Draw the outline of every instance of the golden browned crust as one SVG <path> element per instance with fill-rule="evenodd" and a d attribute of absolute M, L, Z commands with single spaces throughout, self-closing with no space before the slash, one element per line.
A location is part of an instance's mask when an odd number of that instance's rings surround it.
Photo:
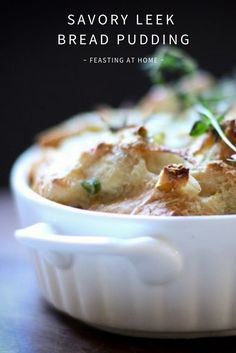
<path fill-rule="evenodd" d="M 105 115 L 105 111 L 104 109 L 98 110 L 93 113 L 88 113 L 83 115 L 82 118 L 79 116 L 74 117 L 60 124 L 40 133 L 36 137 L 36 142 L 43 147 L 56 147 L 64 140 L 70 137 L 76 136 L 81 134 L 87 131 L 91 132 L 95 132 L 100 131 L 107 128 L 107 124 L 101 119 L 101 114 Z M 109 117 L 110 110 L 106 109 L 106 113 Z"/>
<path fill-rule="evenodd" d="M 44 197 L 62 204 L 98 211 L 140 215 L 167 216 L 230 214 L 236 214 L 236 163 L 228 161 L 233 152 L 219 137 L 212 129 L 197 138 L 191 138 L 187 145 L 177 148 L 155 142 L 153 130 L 156 124 L 146 125 L 146 119 L 149 112 L 158 111 L 177 111 L 176 98 L 167 88 L 159 91 L 155 88 L 154 92 L 146 97 L 140 104 L 139 108 L 143 113 L 143 121 L 131 119 L 124 128 L 122 120 L 117 128 L 109 126 L 113 115 L 112 111 L 106 108 L 92 114 L 72 119 L 58 126 L 39 135 L 38 139 L 42 152 L 40 158 L 32 164 L 29 174 L 29 182 L 33 190 Z M 227 120 L 221 125 L 224 133 L 232 143 L 236 145 L 236 120 Z M 204 85 L 211 84 L 211 79 L 203 76 L 199 81 L 192 81 L 195 85 L 194 90 L 201 90 Z M 187 82 L 181 84 L 188 90 Z M 160 115 L 155 122 L 159 123 Z M 175 138 L 170 134 L 169 139 Z M 178 138 L 183 138 L 179 133 Z M 167 103 L 169 110 L 165 107 Z"/>
<path fill-rule="evenodd" d="M 181 165 L 171 164 L 165 167 L 164 167 L 160 174 L 158 182 L 156 186 L 156 188 L 160 190 L 161 191 L 169 192 L 170 191 L 179 189 L 185 185 L 186 185 L 189 179 L 189 169 L 180 164 Z"/>

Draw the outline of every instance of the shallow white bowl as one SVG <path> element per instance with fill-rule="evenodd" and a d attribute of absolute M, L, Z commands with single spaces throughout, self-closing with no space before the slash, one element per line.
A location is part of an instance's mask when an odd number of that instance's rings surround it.
<path fill-rule="evenodd" d="M 236 328 L 236 215 L 220 216 L 166 217 L 120 215 L 82 210 L 58 204 L 41 197 L 28 186 L 27 178 L 29 166 L 40 152 L 34 147 L 27 151 L 16 161 L 11 173 L 11 183 L 24 229 L 18 230 L 15 235 L 19 241 L 30 248 L 39 282 L 43 295 L 53 306 L 70 315 L 92 325 L 114 332 L 132 335 L 155 337 L 199 337 L 213 335 L 234 335 Z"/>

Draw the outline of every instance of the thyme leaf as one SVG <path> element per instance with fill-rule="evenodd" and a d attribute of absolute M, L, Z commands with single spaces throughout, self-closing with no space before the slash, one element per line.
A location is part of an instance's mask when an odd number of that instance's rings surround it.
<path fill-rule="evenodd" d="M 195 122 L 190 132 L 190 136 L 195 137 L 199 136 L 208 131 L 209 127 L 209 125 L 204 123 L 202 120 L 199 120 Z"/>
<path fill-rule="evenodd" d="M 190 132 L 190 136 L 195 137 L 199 136 L 205 133 L 210 130 L 211 127 L 212 129 L 212 124 L 210 119 L 209 118 L 206 114 L 200 113 L 200 120 L 196 121 L 193 126 Z M 215 118 L 219 124 L 224 120 L 224 114 L 222 114 Z M 205 106 L 204 108 L 206 109 Z M 210 112 L 209 109 L 208 111 Z"/>
<path fill-rule="evenodd" d="M 91 178 L 81 181 L 81 185 L 89 194 L 94 195 L 98 193 L 101 189 L 101 184 L 99 180 L 95 177 L 91 177 Z"/>
<path fill-rule="evenodd" d="M 196 107 L 197 112 L 202 116 L 200 117 L 204 116 L 205 122 L 208 121 L 207 126 L 209 123 L 209 128 L 212 127 L 218 134 L 227 146 L 233 150 L 235 153 L 236 151 L 236 146 L 231 143 L 231 142 L 224 133 L 220 125 L 224 118 L 224 115 L 221 115 L 217 117 L 208 109 L 202 105 L 198 104 Z M 191 134 L 193 128 L 190 133 Z M 193 136 L 195 135 L 190 135 Z"/>
<path fill-rule="evenodd" d="M 189 56 L 179 49 L 167 46 L 163 46 L 154 53 L 156 60 L 152 62 L 145 65 L 144 67 L 147 71 L 149 76 L 153 82 L 153 83 L 158 84 L 168 83 L 177 81 L 184 76 L 194 73 L 197 69 L 197 65 L 195 61 Z"/>

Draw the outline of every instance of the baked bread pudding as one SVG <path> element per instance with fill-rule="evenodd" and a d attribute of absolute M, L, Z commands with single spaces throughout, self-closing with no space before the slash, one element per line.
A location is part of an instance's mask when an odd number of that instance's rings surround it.
<path fill-rule="evenodd" d="M 165 47 L 156 52 L 160 64 L 150 65 L 147 69 L 154 82 L 150 90 L 134 107 L 114 109 L 105 106 L 89 113 L 81 114 L 42 133 L 36 138 L 41 152 L 39 159 L 34 161 L 29 174 L 29 181 L 33 190 L 46 198 L 62 204 L 88 210 L 126 214 L 159 216 L 164 215 L 172 216 L 191 215 L 219 215 L 236 213 L 236 82 L 233 77 L 217 81 L 209 74 L 198 69 L 194 61 L 179 50 Z"/>

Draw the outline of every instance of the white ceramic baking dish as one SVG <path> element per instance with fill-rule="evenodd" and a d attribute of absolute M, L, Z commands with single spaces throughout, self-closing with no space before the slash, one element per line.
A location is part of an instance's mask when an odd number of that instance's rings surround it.
<path fill-rule="evenodd" d="M 40 287 L 45 298 L 56 308 L 91 325 L 114 332 L 140 336 L 159 337 L 197 337 L 213 335 L 228 335 L 236 333 L 236 216 L 155 217 L 151 216 L 134 216 L 102 213 L 83 210 L 61 205 L 43 198 L 30 189 L 26 180 L 30 164 L 37 156 L 38 152 L 37 148 L 31 148 L 17 160 L 12 170 L 11 183 L 24 229 L 18 230 L 16 234 L 17 239 L 31 250 Z"/>

